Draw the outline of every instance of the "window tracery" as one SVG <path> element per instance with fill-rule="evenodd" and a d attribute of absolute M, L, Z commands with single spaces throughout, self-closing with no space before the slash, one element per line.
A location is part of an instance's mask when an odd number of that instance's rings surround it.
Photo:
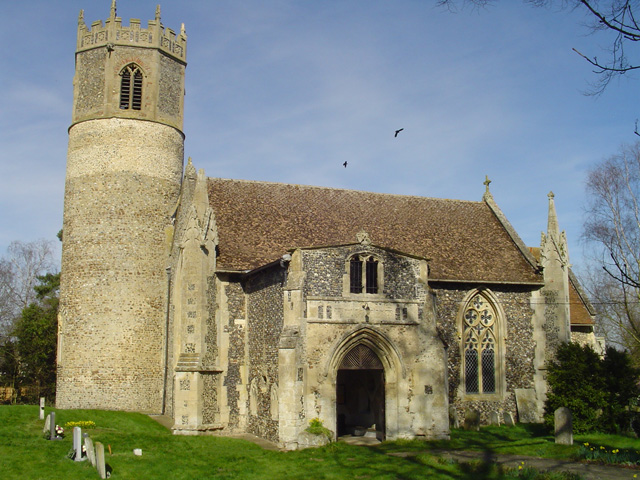
<path fill-rule="evenodd" d="M 464 310 L 463 319 L 463 369 L 465 381 L 465 393 L 470 394 L 492 394 L 497 393 L 497 374 L 498 370 L 497 359 L 497 315 L 495 310 L 488 300 L 478 293 L 473 297 Z"/>

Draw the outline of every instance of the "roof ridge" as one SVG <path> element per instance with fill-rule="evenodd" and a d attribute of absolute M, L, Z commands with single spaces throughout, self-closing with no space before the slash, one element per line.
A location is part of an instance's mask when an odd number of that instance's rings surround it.
<path fill-rule="evenodd" d="M 292 183 L 257 180 L 234 179 L 217 177 L 207 177 L 208 180 L 213 181 L 219 181 L 236 182 L 250 184 L 272 185 L 298 187 L 317 190 L 327 190 L 358 193 L 379 195 L 395 197 L 410 198 L 452 202 L 456 202 L 476 204 L 484 204 L 485 202 L 481 200 L 480 201 L 448 198 L 432 197 L 420 195 L 411 195 L 394 193 L 378 192 L 337 187 L 331 187 Z"/>

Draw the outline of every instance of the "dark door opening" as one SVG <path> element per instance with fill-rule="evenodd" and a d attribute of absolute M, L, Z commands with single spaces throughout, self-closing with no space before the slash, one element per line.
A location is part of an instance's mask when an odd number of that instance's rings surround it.
<path fill-rule="evenodd" d="M 360 345 L 350 351 L 345 357 L 337 374 L 337 389 L 336 393 L 337 413 L 337 436 L 351 435 L 360 436 L 374 436 L 380 440 L 385 439 L 385 390 L 384 371 L 381 363 L 376 354 L 366 346 Z"/>

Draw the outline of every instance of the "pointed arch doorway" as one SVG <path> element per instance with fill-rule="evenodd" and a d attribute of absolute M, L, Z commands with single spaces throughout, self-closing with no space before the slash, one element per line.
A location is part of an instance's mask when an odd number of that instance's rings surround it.
<path fill-rule="evenodd" d="M 381 440 L 385 439 L 385 377 L 383 364 L 377 354 L 366 345 L 357 344 L 343 358 L 338 368 L 336 387 L 337 436 L 352 435 L 374 435 Z"/>

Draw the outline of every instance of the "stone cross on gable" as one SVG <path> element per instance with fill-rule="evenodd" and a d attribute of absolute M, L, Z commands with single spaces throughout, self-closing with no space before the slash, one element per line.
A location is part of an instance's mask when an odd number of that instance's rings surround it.
<path fill-rule="evenodd" d="M 371 244 L 371 240 L 368 233 L 362 230 L 363 231 L 358 232 L 356 236 L 357 242 L 358 242 L 363 245 L 369 245 Z"/>
<path fill-rule="evenodd" d="M 485 175 L 485 181 L 482 183 L 484 184 L 486 188 L 486 192 L 489 193 L 489 186 L 492 181 L 488 178 L 488 175 Z"/>

